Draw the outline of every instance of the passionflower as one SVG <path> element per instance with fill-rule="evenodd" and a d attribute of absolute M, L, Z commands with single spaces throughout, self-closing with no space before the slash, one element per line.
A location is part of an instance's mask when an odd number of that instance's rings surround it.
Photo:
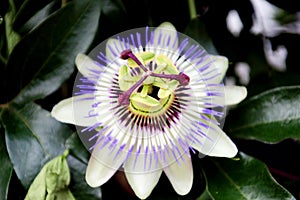
<path fill-rule="evenodd" d="M 89 55 L 79 54 L 75 61 L 79 71 L 74 88 L 74 96 L 58 103 L 52 110 L 52 115 L 59 121 L 76 125 L 80 137 L 85 145 L 92 152 L 86 172 L 86 182 L 93 187 L 99 187 L 112 177 L 117 170 L 123 170 L 130 185 L 137 196 L 142 199 L 147 198 L 159 180 L 162 172 L 166 174 L 176 192 L 181 195 L 187 194 L 191 190 L 193 179 L 193 172 L 190 154 L 198 152 L 204 155 L 223 157 L 234 157 L 237 152 L 236 146 L 221 129 L 222 122 L 224 118 L 226 106 L 238 103 L 246 97 L 246 88 L 236 86 L 223 86 L 222 81 L 228 66 L 228 61 L 225 57 L 210 55 L 195 41 L 180 33 L 169 23 L 164 23 L 155 29 L 147 27 L 121 33 L 100 44 Z"/>

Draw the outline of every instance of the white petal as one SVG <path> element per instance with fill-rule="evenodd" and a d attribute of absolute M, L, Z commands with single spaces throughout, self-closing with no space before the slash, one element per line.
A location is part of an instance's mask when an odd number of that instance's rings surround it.
<path fill-rule="evenodd" d="M 96 118 L 92 117 L 88 117 L 89 113 L 92 109 L 92 105 L 94 102 L 93 96 L 91 95 L 79 95 L 81 96 L 76 96 L 66 99 L 63 100 L 54 106 L 51 112 L 52 117 L 53 117 L 57 120 L 66 123 L 68 123 L 81 126 L 90 126 L 96 124 Z"/>
<path fill-rule="evenodd" d="M 211 59 L 216 60 L 213 63 L 214 65 L 217 69 L 219 74 L 221 74 L 213 81 L 217 81 L 214 83 L 218 83 L 222 82 L 223 79 L 228 68 L 228 59 L 226 57 L 222 56 L 213 56 L 213 58 Z"/>
<path fill-rule="evenodd" d="M 86 173 L 86 180 L 88 184 L 92 187 L 98 187 L 105 183 L 106 182 L 114 175 L 117 170 L 116 168 L 113 168 L 104 164 L 103 163 L 98 161 L 95 157 L 91 156 L 90 160 L 89 161 Z M 119 163 L 120 165 L 122 164 L 120 163 Z"/>
<path fill-rule="evenodd" d="M 198 69 L 196 75 L 197 77 L 192 79 L 192 81 L 195 80 L 199 79 L 199 74 L 198 70 L 200 71 L 201 75 L 201 80 L 205 80 L 207 84 L 217 84 L 221 83 L 223 79 L 228 68 L 228 60 L 226 57 L 222 56 L 208 55 L 200 56 L 192 61 L 191 63 L 194 64 L 196 69 Z M 180 65 L 183 69 L 184 67 L 186 71 L 188 74 L 188 69 L 192 69 L 193 70 L 194 69 L 189 67 L 192 66 L 188 63 L 190 62 L 184 62 L 185 57 L 181 57 L 177 62 L 177 65 Z"/>
<path fill-rule="evenodd" d="M 86 175 L 86 179 L 87 183 L 93 187 L 97 187 L 103 184 L 114 175 L 114 174 L 120 167 L 126 158 L 126 152 L 129 150 L 126 148 L 122 150 L 122 142 L 116 140 L 118 135 L 119 131 L 116 131 L 115 127 L 109 127 L 107 126 L 101 130 L 103 131 L 99 136 L 97 142 L 93 146 L 93 151 L 87 168 Z M 116 145 L 114 145 L 114 141 L 117 141 Z"/>
<path fill-rule="evenodd" d="M 170 165 L 164 168 L 164 171 L 166 175 L 170 181 L 174 189 L 178 194 L 182 195 L 186 195 L 191 189 L 193 182 L 193 171 L 191 159 L 188 154 L 184 153 L 183 152 L 182 156 L 184 160 L 181 160 L 181 158 L 179 158 L 178 162 L 174 162 Z"/>
<path fill-rule="evenodd" d="M 247 94 L 247 89 L 245 87 L 237 86 L 226 86 L 224 87 L 225 91 L 225 105 L 232 105 L 240 103 L 242 100 L 246 98 Z"/>
<path fill-rule="evenodd" d="M 149 137 L 146 141 L 141 138 L 134 139 L 137 138 L 133 136 L 131 143 L 135 143 L 135 147 L 131 154 L 126 161 L 124 168 L 126 177 L 128 181 L 135 193 L 139 198 L 144 199 L 148 197 L 159 180 L 162 172 L 162 168 L 160 167 L 158 161 L 156 165 L 156 163 L 154 154 L 156 153 L 152 151 L 152 147 L 147 143 L 153 142 L 153 138 Z M 146 149 L 150 149 L 150 151 L 145 152 L 146 147 L 149 147 Z M 144 131 L 144 133 L 148 131 Z"/>
<path fill-rule="evenodd" d="M 91 75 L 91 70 L 95 69 L 100 70 L 100 67 L 96 64 L 94 60 L 87 56 L 87 55 L 79 53 L 76 57 L 75 62 L 77 67 L 79 71 L 83 76 L 88 77 L 90 73 Z"/>
<path fill-rule="evenodd" d="M 157 170 L 153 172 L 143 173 L 126 173 L 126 168 L 125 170 L 125 174 L 128 181 L 131 187 L 137 196 L 141 199 L 146 199 L 151 193 L 154 188 L 158 182 L 162 172 L 162 170 Z"/>
<path fill-rule="evenodd" d="M 221 83 L 223 79 L 228 68 L 228 60 L 226 57 L 222 56 L 210 55 L 209 59 L 207 59 L 200 65 L 204 65 L 208 63 L 211 63 L 210 69 L 209 69 L 205 71 L 204 72 L 205 75 L 206 71 L 210 71 L 211 69 L 215 69 L 217 70 L 213 73 L 210 73 L 206 76 L 210 79 L 207 80 L 207 83 Z M 215 75 L 218 74 L 217 76 Z M 212 78 L 209 77 L 214 77 Z"/>
<path fill-rule="evenodd" d="M 153 40 L 150 40 L 154 43 L 149 42 L 146 46 L 146 50 L 150 49 L 154 47 L 157 55 L 161 53 L 163 53 L 171 57 L 171 60 L 173 60 L 172 56 L 178 57 L 178 55 L 173 55 L 173 53 L 177 50 L 178 46 L 178 37 L 176 29 L 172 24 L 168 22 L 164 22 L 154 30 Z"/>
<path fill-rule="evenodd" d="M 204 141 L 202 137 L 198 139 L 203 141 L 203 144 L 195 143 L 191 143 L 191 146 L 198 151 L 203 154 L 206 155 L 218 157 L 233 157 L 236 155 L 238 151 L 236 146 L 231 140 L 223 131 L 221 128 L 216 125 L 211 124 L 210 127 L 211 127 L 206 134 L 207 134 L 207 139 L 206 137 Z M 197 135 L 194 136 L 197 137 Z"/>

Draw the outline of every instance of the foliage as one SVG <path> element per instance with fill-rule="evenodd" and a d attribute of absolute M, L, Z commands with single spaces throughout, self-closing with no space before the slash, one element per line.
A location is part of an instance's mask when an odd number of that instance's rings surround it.
<path fill-rule="evenodd" d="M 228 57 L 230 64 L 226 81 L 233 80 L 239 85 L 245 85 L 248 90 L 248 99 L 238 106 L 229 109 L 224 129 L 237 145 L 241 152 L 235 159 L 219 159 L 215 158 L 193 159 L 195 179 L 192 191 L 186 196 L 179 196 L 172 191 L 170 184 L 162 179 L 148 199 L 289 199 L 300 198 L 300 174 L 299 170 L 300 134 L 300 70 L 298 63 L 300 40 L 299 31 L 292 29 L 296 19 L 296 13 L 300 8 L 295 1 L 267 1 L 279 7 L 276 19 L 280 20 L 278 25 L 285 28 L 270 32 L 267 26 L 262 28 L 259 33 L 254 33 L 252 29 L 256 19 L 260 19 L 261 14 L 255 7 L 252 1 L 229 1 L 221 0 L 203 1 L 182 1 L 134 0 L 48 0 L 44 1 L 30 0 L 3 0 L 0 7 L 0 167 L 2 175 L 0 182 L 0 199 L 24 199 L 30 188 L 37 187 L 34 180 L 44 180 L 47 170 L 58 170 L 53 183 L 64 191 L 65 199 L 106 199 L 118 198 L 127 199 L 135 199 L 130 189 L 122 186 L 121 179 L 115 178 L 111 180 L 100 189 L 89 187 L 85 181 L 85 171 L 89 155 L 74 131 L 74 127 L 59 123 L 52 118 L 49 112 L 54 105 L 71 94 L 75 73 L 74 62 L 77 54 L 87 52 L 103 40 L 119 32 L 138 27 L 149 26 L 156 26 L 165 21 L 173 23 L 177 30 L 190 36 L 204 46 L 209 53 L 220 54 Z M 237 11 L 243 25 L 238 35 L 233 34 L 227 26 L 226 18 L 231 10 Z M 269 54 L 283 45 L 288 53 L 284 60 L 285 66 L 273 61 Z M 245 82 L 242 78 L 247 75 L 238 72 L 238 65 L 242 62 L 250 65 L 249 81 Z M 52 161 L 60 164 L 50 166 Z M 69 151 L 68 156 L 62 153 Z M 18 188 L 21 192 L 15 193 Z"/>

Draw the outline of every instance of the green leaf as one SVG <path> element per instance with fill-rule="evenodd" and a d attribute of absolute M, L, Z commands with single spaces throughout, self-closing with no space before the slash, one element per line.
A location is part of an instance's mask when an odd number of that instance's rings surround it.
<path fill-rule="evenodd" d="M 57 157 L 47 163 L 42 169 L 34 180 L 28 191 L 27 196 L 26 194 L 25 200 L 37 199 L 42 200 L 52 200 L 56 199 L 75 200 L 71 192 L 69 191 L 68 186 L 70 182 L 70 173 L 66 157 L 68 153 L 68 150 L 66 150 L 63 155 Z"/>
<path fill-rule="evenodd" d="M 70 154 L 74 156 L 75 158 L 84 163 L 87 164 L 90 156 L 90 152 L 85 148 L 82 142 L 77 134 L 78 133 L 73 133 L 67 140 L 65 145 L 67 149 L 71 150 L 70 151 Z"/>
<path fill-rule="evenodd" d="M 53 3 L 56 1 L 50 0 L 45 0 L 41 1 L 37 0 L 25 0 L 22 4 L 20 8 L 16 14 L 13 24 L 13 26 L 14 30 L 19 31 L 22 27 L 29 19 L 35 15 L 44 7 L 51 2 Z"/>
<path fill-rule="evenodd" d="M 16 15 L 16 17 L 13 26 L 14 30 L 16 30 L 19 34 L 24 35 L 31 31 L 32 30 L 41 23 L 48 17 L 56 10 L 60 8 L 59 2 L 57 1 L 48 1 L 50 0 L 45 1 L 27 0 L 28 1 L 24 2 L 22 6 Z"/>
<path fill-rule="evenodd" d="M 229 200 L 236 199 L 240 200 L 245 199 L 264 199 L 281 200 L 286 199 L 288 200 L 295 199 L 292 195 L 276 182 L 270 174 L 266 166 L 260 161 L 242 153 L 235 159 L 220 158 L 205 160 L 208 162 L 204 162 L 204 170 L 206 176 L 207 186 L 206 190 L 211 198 L 217 200 Z"/>
<path fill-rule="evenodd" d="M 15 171 L 18 177 L 25 188 L 28 188 L 34 178 L 45 163 L 56 156 L 61 154 L 65 149 L 64 144 L 66 140 L 72 132 L 67 126 L 62 124 L 51 118 L 50 113 L 34 103 L 28 103 L 23 107 L 19 107 L 15 105 L 8 105 L 4 107 L 1 116 L 0 115 L 5 131 L 7 150 Z"/>
<path fill-rule="evenodd" d="M 270 90 L 253 97 L 234 110 L 230 111 L 226 125 L 231 136 L 241 138 L 258 140 L 263 142 L 276 143 L 288 138 L 300 139 L 300 98 L 300 86 L 290 86 L 286 87 L 281 87 Z"/>
<path fill-rule="evenodd" d="M 206 189 L 201 195 L 201 196 L 196 199 L 198 200 L 213 200 L 213 199 L 210 195 Z"/>
<path fill-rule="evenodd" d="M 191 37 L 195 40 L 201 45 L 203 46 L 208 53 L 218 55 L 218 53 L 214 45 L 212 40 L 207 32 L 205 25 L 200 19 L 197 18 L 190 21 L 185 30 L 184 33 Z"/>
<path fill-rule="evenodd" d="M 100 188 L 93 188 L 88 185 L 87 184 L 85 180 L 85 173 L 87 165 L 84 163 L 80 161 L 71 155 L 69 156 L 68 157 L 68 161 L 71 172 L 71 182 L 69 187 L 73 194 L 76 199 L 77 200 L 101 200 L 102 198 L 102 194 Z"/>
<path fill-rule="evenodd" d="M 2 100 L 7 102 L 14 98 L 13 103 L 22 104 L 32 100 L 43 98 L 56 90 L 70 75 L 74 69 L 74 62 L 76 55 L 80 52 L 86 51 L 93 39 L 98 26 L 100 11 L 99 0 L 73 0 L 52 15 L 18 43 L 8 60 L 6 73 L 0 75 L 2 93 L 5 94 Z"/>
<path fill-rule="evenodd" d="M 68 157 L 68 161 L 71 171 L 71 181 L 70 188 L 77 200 L 87 200 L 85 199 L 94 200 L 100 200 L 102 195 L 101 192 L 100 188 L 93 188 L 88 185 L 87 184 L 85 180 L 85 173 L 88 161 L 91 154 L 89 152 L 84 146 L 76 132 L 74 133 L 67 139 L 66 144 L 66 148 L 68 148 L 70 152 L 70 154 Z"/>
<path fill-rule="evenodd" d="M 7 46 L 7 53 L 10 54 L 17 43 L 19 42 L 20 38 L 19 34 L 14 31 L 12 27 L 13 27 L 13 21 L 17 11 L 16 12 L 16 7 L 14 2 L 13 0 L 9 0 L 9 9 L 7 13 L 6 13 L 4 17 L 6 34 Z"/>
<path fill-rule="evenodd" d="M 1 173 L 0 184 L 0 195 L 1 199 L 7 199 L 8 188 L 12 174 L 13 170 L 13 168 L 8 155 L 7 152 L 4 137 L 4 136 L 0 131 L 0 169 Z M 1 109 L 0 111 L 1 113 Z"/>

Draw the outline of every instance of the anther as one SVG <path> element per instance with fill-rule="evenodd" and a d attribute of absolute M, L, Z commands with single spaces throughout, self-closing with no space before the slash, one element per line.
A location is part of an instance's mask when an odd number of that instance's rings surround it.
<path fill-rule="evenodd" d="M 152 73 L 151 76 L 162 78 L 164 78 L 172 80 L 177 80 L 180 84 L 181 85 L 185 86 L 189 84 L 190 79 L 189 76 L 188 76 L 182 72 L 178 73 L 180 74 L 160 74 Z"/>
<path fill-rule="evenodd" d="M 123 51 L 122 50 L 120 57 L 122 59 L 127 60 L 129 58 L 133 59 L 136 63 L 137 64 L 143 69 L 143 71 L 147 72 L 148 70 L 138 59 L 131 50 L 132 49 L 127 49 Z"/>
<path fill-rule="evenodd" d="M 122 94 L 118 97 L 118 101 L 120 105 L 129 105 L 130 101 L 130 97 L 133 92 L 144 82 L 149 75 L 149 73 L 147 73 L 137 82 L 129 89 Z"/>

